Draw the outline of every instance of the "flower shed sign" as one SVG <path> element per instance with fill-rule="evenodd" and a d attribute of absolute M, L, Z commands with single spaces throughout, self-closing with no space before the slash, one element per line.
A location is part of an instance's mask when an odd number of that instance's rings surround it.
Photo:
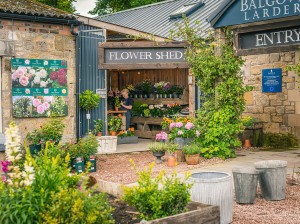
<path fill-rule="evenodd" d="M 300 0 L 238 0 L 236 1 L 232 1 L 231 0 L 232 4 L 221 17 L 217 21 L 214 26 L 215 28 L 222 27 L 236 25 L 249 23 L 262 21 L 267 20 L 282 18 L 294 16 L 300 16 Z"/>
<path fill-rule="evenodd" d="M 126 43 L 119 42 L 117 43 L 101 43 L 99 47 L 99 68 L 104 69 L 127 69 L 160 68 L 187 68 L 188 66 L 187 62 L 185 58 L 185 43 L 164 43 L 142 42 L 136 42 Z"/>
<path fill-rule="evenodd" d="M 35 59 L 13 58 L 11 61 L 12 98 L 13 104 L 13 116 L 18 118 L 29 117 L 49 117 L 50 115 L 55 116 L 67 116 L 68 112 L 68 107 L 65 101 L 65 97 L 68 95 L 67 80 L 67 62 L 63 60 L 47 60 Z"/>

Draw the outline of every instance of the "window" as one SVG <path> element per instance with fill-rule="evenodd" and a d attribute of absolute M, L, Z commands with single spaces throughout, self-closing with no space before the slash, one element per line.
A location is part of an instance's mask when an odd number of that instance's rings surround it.
<path fill-rule="evenodd" d="M 200 7 L 204 5 L 203 1 L 198 1 L 190 4 L 187 4 L 182 6 L 177 10 L 170 15 L 170 17 L 171 19 L 176 18 L 182 18 L 184 14 L 185 15 L 187 16 L 192 13 L 196 10 L 200 8 Z"/>

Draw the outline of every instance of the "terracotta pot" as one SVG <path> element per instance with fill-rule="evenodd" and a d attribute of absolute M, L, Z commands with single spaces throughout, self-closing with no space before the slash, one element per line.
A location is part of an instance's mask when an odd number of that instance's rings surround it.
<path fill-rule="evenodd" d="M 119 111 L 119 108 L 117 107 L 115 107 L 115 111 Z"/>
<path fill-rule="evenodd" d="M 246 138 L 244 147 L 247 148 L 251 147 L 251 144 L 249 139 L 247 139 Z"/>
<path fill-rule="evenodd" d="M 111 136 L 117 136 L 117 132 L 115 131 L 110 131 Z"/>
<path fill-rule="evenodd" d="M 187 165 L 195 165 L 199 164 L 199 154 L 194 154 L 196 155 L 185 155 L 185 158 Z"/>
<path fill-rule="evenodd" d="M 102 135 L 102 132 L 98 132 L 97 135 L 99 137 L 103 136 Z"/>
<path fill-rule="evenodd" d="M 171 155 L 168 157 L 167 165 L 170 167 L 175 167 L 176 165 L 176 160 L 175 156 Z"/>

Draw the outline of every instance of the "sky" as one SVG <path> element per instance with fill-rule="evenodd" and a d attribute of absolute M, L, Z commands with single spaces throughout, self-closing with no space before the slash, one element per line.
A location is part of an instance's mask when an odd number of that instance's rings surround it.
<path fill-rule="evenodd" d="M 76 13 L 78 13 L 83 16 L 93 17 L 95 16 L 93 16 L 89 14 L 88 15 L 88 11 L 92 10 L 95 6 L 95 4 L 96 0 L 76 0 L 76 3 L 75 1 L 74 5 L 76 9 Z"/>

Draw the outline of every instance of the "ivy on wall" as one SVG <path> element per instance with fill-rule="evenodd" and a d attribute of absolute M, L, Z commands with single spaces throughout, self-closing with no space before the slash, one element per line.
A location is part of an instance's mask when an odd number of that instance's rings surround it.
<path fill-rule="evenodd" d="M 197 111 L 197 122 L 199 130 L 201 134 L 197 140 L 202 148 L 201 153 L 205 158 L 220 157 L 224 159 L 235 156 L 235 148 L 241 145 L 237 135 L 241 132 L 242 123 L 241 116 L 245 108 L 245 104 L 244 93 L 252 89 L 244 85 L 240 71 L 244 62 L 241 57 L 235 55 L 234 53 L 232 32 L 228 29 L 224 29 L 210 34 L 204 38 L 199 35 L 198 23 L 190 27 L 190 20 L 185 18 L 184 23 L 177 25 L 178 31 L 171 31 L 171 39 L 178 38 L 188 42 L 189 46 L 186 52 L 186 57 L 193 74 L 198 81 L 197 84 L 205 97 L 205 102 L 201 108 Z"/>

